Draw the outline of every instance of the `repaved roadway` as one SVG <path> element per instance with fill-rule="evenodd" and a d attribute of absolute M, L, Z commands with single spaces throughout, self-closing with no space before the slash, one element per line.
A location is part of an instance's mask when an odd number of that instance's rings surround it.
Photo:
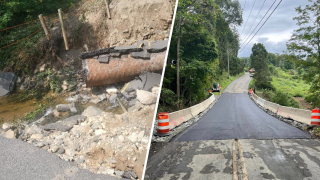
<path fill-rule="evenodd" d="M 248 91 L 248 86 L 251 80 L 249 74 L 245 74 L 231 83 L 226 89 L 212 109 L 196 123 L 176 136 L 172 141 L 166 144 L 160 149 L 156 150 L 155 154 L 149 157 L 146 170 L 145 179 L 166 179 L 170 180 L 175 179 L 207 179 L 260 180 L 266 179 L 315 180 L 320 178 L 320 141 L 316 139 L 311 139 L 309 134 L 301 130 L 283 122 L 269 115 L 262 110 L 249 98 Z"/>
<path fill-rule="evenodd" d="M 240 139 L 252 139 L 297 138 L 310 138 L 309 134 L 297 128 L 279 120 L 271 116 L 258 107 L 249 97 L 247 88 L 250 82 L 250 78 L 249 75 L 244 75 L 231 83 L 220 97 L 219 101 L 208 112 L 202 119 L 185 131 L 177 136 L 173 141 L 185 141 L 208 140 Z"/>

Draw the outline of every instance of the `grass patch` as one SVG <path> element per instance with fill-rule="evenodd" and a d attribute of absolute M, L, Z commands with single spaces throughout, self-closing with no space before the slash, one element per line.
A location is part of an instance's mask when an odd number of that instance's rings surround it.
<path fill-rule="evenodd" d="M 39 113 L 43 112 L 44 111 L 46 107 L 42 104 L 39 104 L 36 110 L 33 111 L 27 114 L 26 113 L 25 120 L 26 121 L 30 122 L 30 121 L 34 120 L 35 116 Z"/>
<path fill-rule="evenodd" d="M 268 89 L 256 89 L 256 94 L 261 97 L 269 101 L 279 104 L 283 106 L 287 106 L 297 108 L 299 108 L 299 102 L 294 99 L 293 97 L 299 97 L 306 98 L 309 94 L 308 90 L 310 89 L 310 85 L 305 82 L 299 78 L 299 76 L 295 75 L 298 73 L 294 70 L 284 71 L 279 68 L 276 68 L 273 73 L 272 78 L 271 84 L 274 90 Z M 252 88 L 255 82 L 254 80 L 250 82 L 249 88 Z"/>

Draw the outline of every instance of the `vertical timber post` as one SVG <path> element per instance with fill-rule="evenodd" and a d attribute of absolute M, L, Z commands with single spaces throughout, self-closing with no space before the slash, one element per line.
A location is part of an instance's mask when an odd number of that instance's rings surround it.
<path fill-rule="evenodd" d="M 61 9 L 58 9 L 58 12 L 61 25 L 63 36 L 66 50 L 70 50 L 69 49 L 67 38 L 65 29 L 64 25 L 62 12 Z"/>
<path fill-rule="evenodd" d="M 40 14 L 39 17 L 39 19 L 43 28 L 44 31 L 48 41 L 49 39 L 50 41 L 50 34 L 47 26 L 42 14 Z"/>
<path fill-rule="evenodd" d="M 109 9 L 108 0 L 104 0 L 106 5 L 107 13 L 108 18 L 111 19 L 111 17 Z"/>

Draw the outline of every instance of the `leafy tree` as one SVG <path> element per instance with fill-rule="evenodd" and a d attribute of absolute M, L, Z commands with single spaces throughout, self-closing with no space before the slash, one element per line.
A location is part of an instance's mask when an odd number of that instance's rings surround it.
<path fill-rule="evenodd" d="M 255 43 L 252 48 L 252 53 L 250 56 L 251 62 L 251 66 L 254 68 L 256 73 L 254 77 L 255 78 L 257 83 L 256 86 L 259 88 L 271 88 L 271 84 L 270 81 L 271 81 L 270 77 L 270 73 L 268 67 L 268 62 L 267 57 L 268 53 L 263 44 L 259 43 Z"/>
<path fill-rule="evenodd" d="M 304 79 L 311 84 L 310 93 L 312 94 L 306 99 L 313 103 L 313 106 L 320 106 L 320 11 L 319 0 L 308 0 L 312 3 L 304 8 L 300 6 L 296 8 L 297 13 L 298 11 L 299 16 L 292 19 L 297 20 L 297 25 L 300 26 L 299 29 L 295 30 L 291 38 L 287 44 L 287 48 L 290 54 L 290 58 L 295 61 L 296 64 L 301 67 L 306 67 L 309 69 L 305 72 Z"/>
<path fill-rule="evenodd" d="M 217 1 L 213 0 L 179 0 L 176 15 L 169 52 L 169 62 L 167 64 L 163 82 L 163 92 L 160 98 L 160 103 L 159 110 L 164 111 L 172 111 L 184 108 L 186 106 L 191 106 L 200 102 L 209 96 L 208 90 L 212 87 L 213 82 L 217 80 L 221 77 L 222 72 L 226 70 L 226 67 L 220 68 L 220 62 L 227 62 L 225 56 L 226 48 L 232 49 L 232 53 L 230 53 L 230 69 L 233 75 L 243 71 L 244 63 L 236 56 L 239 49 L 238 35 L 234 28 L 229 27 L 230 23 L 237 24 L 241 24 L 242 20 L 241 14 L 241 10 L 238 5 L 237 0 L 230 1 L 222 0 Z M 176 60 L 179 58 L 179 69 L 176 63 L 170 63 L 171 59 Z M 238 8 L 240 12 L 232 12 L 230 11 Z M 170 99 L 166 100 L 167 95 Z M 219 39 L 223 36 L 222 41 Z"/>

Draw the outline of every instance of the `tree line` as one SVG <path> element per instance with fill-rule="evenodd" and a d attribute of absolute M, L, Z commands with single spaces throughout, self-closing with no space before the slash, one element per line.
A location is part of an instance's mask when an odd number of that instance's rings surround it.
<path fill-rule="evenodd" d="M 296 12 L 298 12 L 299 16 L 294 18 L 297 22 L 299 29 L 295 30 L 291 38 L 287 43 L 287 50 L 282 55 L 278 54 L 268 53 L 263 44 L 259 43 L 253 45 L 252 49 L 252 53 L 249 58 L 241 58 L 246 67 L 251 67 L 255 68 L 256 72 L 254 79 L 256 88 L 275 90 L 277 89 L 271 85 L 271 74 L 273 74 L 276 67 L 286 70 L 293 70 L 299 74 L 294 78 L 300 78 L 310 85 L 308 96 L 305 98 L 307 102 L 311 103 L 313 107 L 320 107 L 320 7 L 317 0 L 310 0 L 311 3 L 304 8 L 300 6 L 296 8 Z M 277 96 L 281 96 L 285 97 L 286 92 L 277 92 Z"/>
<path fill-rule="evenodd" d="M 237 0 L 179 0 L 172 35 L 168 59 L 165 71 L 161 95 L 159 103 L 159 111 L 165 111 L 169 112 L 189 107 L 200 102 L 209 97 L 208 89 L 211 89 L 214 82 L 219 82 L 228 71 L 228 58 L 229 62 L 230 75 L 236 75 L 243 71 L 245 65 L 237 56 L 240 47 L 239 38 L 239 34 L 235 27 L 241 25 L 243 21 L 242 16 L 242 12 L 240 4 Z"/>

